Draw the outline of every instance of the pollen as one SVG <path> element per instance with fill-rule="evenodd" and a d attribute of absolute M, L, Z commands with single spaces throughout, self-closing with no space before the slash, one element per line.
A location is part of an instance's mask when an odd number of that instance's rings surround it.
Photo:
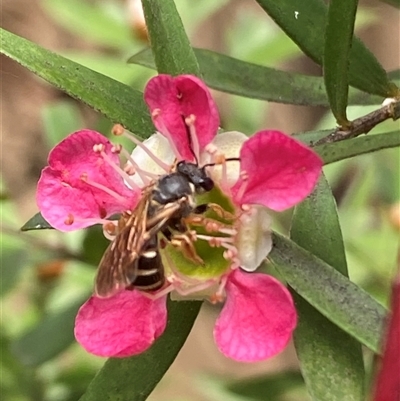
<path fill-rule="evenodd" d="M 112 146 L 111 151 L 112 153 L 116 154 L 120 154 L 122 150 L 122 145 L 120 144 L 116 144 Z"/>
<path fill-rule="evenodd" d="M 124 171 L 129 175 L 131 175 L 129 176 L 135 175 L 136 171 L 135 167 L 132 164 L 128 163 L 124 165 Z"/>
<path fill-rule="evenodd" d="M 108 234 L 112 236 L 114 236 L 115 235 L 117 231 L 117 227 L 114 223 L 110 221 L 110 222 L 105 223 L 103 226 L 103 230 Z"/>
<path fill-rule="evenodd" d="M 218 152 L 218 148 L 214 144 L 210 143 L 206 145 L 205 150 L 205 151 L 211 155 L 213 155 Z"/>
<path fill-rule="evenodd" d="M 80 178 L 83 182 L 87 182 L 88 180 L 88 175 L 85 171 L 85 173 L 82 173 L 80 177 Z"/>
<path fill-rule="evenodd" d="M 220 294 L 214 293 L 216 294 L 211 295 L 209 299 L 210 303 L 214 305 L 218 303 L 220 303 L 224 301 L 224 297 Z"/>
<path fill-rule="evenodd" d="M 74 218 L 73 214 L 69 213 L 67 217 L 64 221 L 64 224 L 67 225 L 72 225 L 74 222 Z"/>
<path fill-rule="evenodd" d="M 157 118 L 161 113 L 161 109 L 157 108 L 156 108 L 152 111 L 151 115 L 153 118 Z"/>
<path fill-rule="evenodd" d="M 124 134 L 125 129 L 124 128 L 121 124 L 115 124 L 112 128 L 111 133 L 116 136 L 120 136 Z"/>
<path fill-rule="evenodd" d="M 248 175 L 247 171 L 243 170 L 242 172 L 241 170 L 240 176 L 243 180 L 247 180 L 249 179 L 249 175 Z"/>
<path fill-rule="evenodd" d="M 194 114 L 190 114 L 189 116 L 185 118 L 185 123 L 187 126 L 191 126 L 194 125 L 194 124 L 196 120 L 196 116 Z"/>
<path fill-rule="evenodd" d="M 95 144 L 93 147 L 93 151 L 96 153 L 100 153 L 104 151 L 105 147 L 104 144 Z"/>

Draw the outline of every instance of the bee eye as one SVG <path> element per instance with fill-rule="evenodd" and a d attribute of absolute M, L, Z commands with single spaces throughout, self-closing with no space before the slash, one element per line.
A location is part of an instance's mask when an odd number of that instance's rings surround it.
<path fill-rule="evenodd" d="M 201 186 L 206 192 L 211 191 L 214 187 L 214 183 L 211 178 L 207 177 L 206 177 L 201 184 Z"/>

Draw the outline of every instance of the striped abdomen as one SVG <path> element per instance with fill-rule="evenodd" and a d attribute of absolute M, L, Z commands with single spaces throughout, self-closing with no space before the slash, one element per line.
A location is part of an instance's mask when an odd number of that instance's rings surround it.
<path fill-rule="evenodd" d="M 158 238 L 156 233 L 143 248 L 141 254 L 135 262 L 137 264 L 136 269 L 136 277 L 132 284 L 133 287 L 142 291 L 155 291 L 159 289 L 163 286 L 165 279 L 164 272 L 164 268 L 158 246 Z"/>

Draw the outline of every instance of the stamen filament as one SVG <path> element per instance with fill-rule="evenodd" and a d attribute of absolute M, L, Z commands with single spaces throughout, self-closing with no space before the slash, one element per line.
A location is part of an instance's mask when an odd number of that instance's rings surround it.
<path fill-rule="evenodd" d="M 240 174 L 240 178 L 242 181 L 236 195 L 236 199 L 240 201 L 242 198 L 244 194 L 247 187 L 248 175 L 246 171 L 242 171 Z"/>
<path fill-rule="evenodd" d="M 132 134 L 125 130 L 124 131 L 122 135 L 123 136 L 127 138 L 131 141 L 137 146 L 144 150 L 147 155 L 157 164 L 164 170 L 167 172 L 171 169 L 169 165 L 165 163 L 160 159 L 148 148 L 139 140 Z"/>
<path fill-rule="evenodd" d="M 226 249 L 233 252 L 235 254 L 237 254 L 237 249 L 235 245 L 230 244 L 226 242 L 222 243 L 221 242 L 221 246 Z"/>
<path fill-rule="evenodd" d="M 229 235 L 234 236 L 237 234 L 237 230 L 233 228 L 222 228 L 218 230 L 220 233 Z"/>
<path fill-rule="evenodd" d="M 186 118 L 185 119 L 185 123 L 189 129 L 190 136 L 192 148 L 196 161 L 199 161 L 200 149 L 198 138 L 196 134 L 195 122 L 196 118 L 195 115 L 192 114 Z"/>
<path fill-rule="evenodd" d="M 155 293 L 150 293 L 145 291 L 141 291 L 141 294 L 153 301 L 154 301 L 166 295 L 174 290 L 174 286 L 171 284 L 169 285 Z"/>
<path fill-rule="evenodd" d="M 101 190 L 106 193 L 118 200 L 120 202 L 125 203 L 125 198 L 123 197 L 119 194 L 111 189 L 107 187 L 88 178 L 87 174 L 83 173 L 80 177 L 82 181 L 91 186 Z"/>
<path fill-rule="evenodd" d="M 200 234 L 196 234 L 196 240 L 199 239 L 209 241 L 221 241 L 221 243 L 233 243 L 234 241 L 234 239 L 230 237 L 220 237 L 204 235 Z"/>
<path fill-rule="evenodd" d="M 70 225 L 74 223 L 75 222 L 83 222 L 93 224 L 97 224 L 108 225 L 114 221 L 110 220 L 109 220 L 101 218 L 86 218 L 76 217 L 75 215 L 69 214 L 66 220 L 68 220 Z"/>
<path fill-rule="evenodd" d="M 220 284 L 216 292 L 212 298 L 210 299 L 212 303 L 213 300 L 218 302 L 222 302 L 224 299 L 225 286 L 226 286 L 228 276 L 223 276 L 221 279 Z"/>
<path fill-rule="evenodd" d="M 112 161 L 110 157 L 103 151 L 101 151 L 101 155 L 118 174 L 127 182 L 132 189 L 135 189 L 140 190 L 139 186 L 136 184 L 128 174 Z"/>
<path fill-rule="evenodd" d="M 122 152 L 129 162 L 134 166 L 136 172 L 137 171 L 140 175 L 140 173 L 146 176 L 146 177 L 150 177 L 151 179 L 155 179 L 159 178 L 159 175 L 157 174 L 152 173 L 141 168 L 139 166 L 134 160 L 131 156 L 127 150 L 123 149 L 122 148 Z"/>
<path fill-rule="evenodd" d="M 129 153 L 129 152 L 124 149 L 121 150 L 121 151 L 125 157 L 126 157 L 130 164 L 134 167 L 135 173 L 137 173 L 145 186 L 149 185 L 150 181 L 148 177 L 150 174 L 156 177 L 156 175 L 149 173 L 147 173 L 139 167 L 137 163 L 133 160 Z M 130 176 L 127 171 L 124 170 L 125 173 L 130 177 Z"/>

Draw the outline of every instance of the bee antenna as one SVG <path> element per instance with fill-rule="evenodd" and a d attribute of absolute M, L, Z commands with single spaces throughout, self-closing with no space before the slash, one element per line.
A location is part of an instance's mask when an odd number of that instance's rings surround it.
<path fill-rule="evenodd" d="M 215 163 L 208 163 L 202 166 L 202 168 L 210 167 L 214 166 L 218 164 L 219 164 L 221 163 L 217 163 L 213 162 Z M 240 161 L 240 158 L 228 158 L 224 160 L 224 162 L 231 161 Z"/>

